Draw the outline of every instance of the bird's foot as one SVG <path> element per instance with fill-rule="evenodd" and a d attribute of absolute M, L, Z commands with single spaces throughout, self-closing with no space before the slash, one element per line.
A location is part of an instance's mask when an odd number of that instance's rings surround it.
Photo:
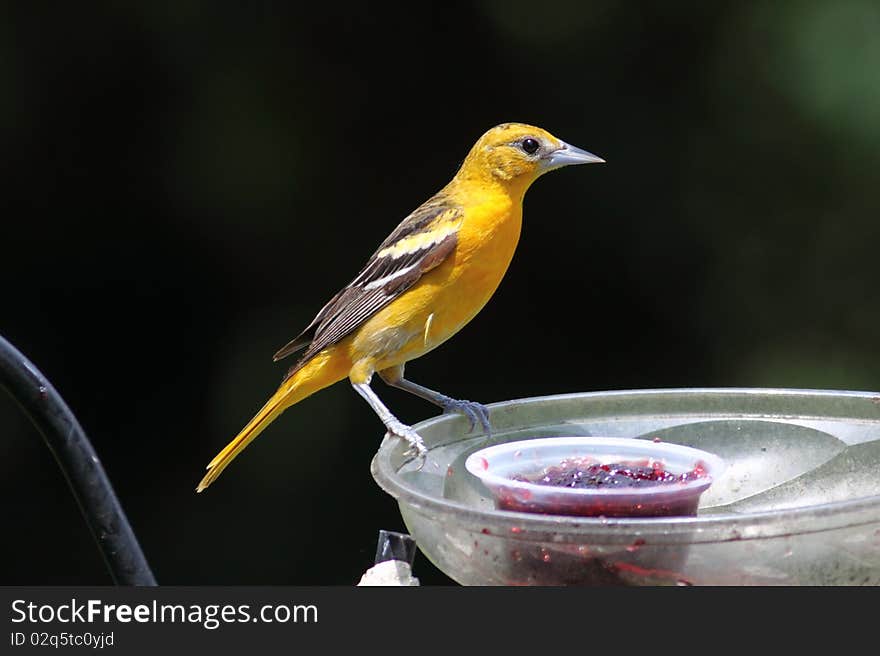
<path fill-rule="evenodd" d="M 454 412 L 458 412 L 464 415 L 469 421 L 469 430 L 473 431 L 478 421 L 486 434 L 491 436 L 491 427 L 489 419 L 489 411 L 487 407 L 480 403 L 466 400 L 458 400 L 446 397 L 442 402 L 442 406 L 444 414 L 448 414 Z"/>
<path fill-rule="evenodd" d="M 405 440 L 411 447 L 404 452 L 404 455 L 410 456 L 416 456 L 419 461 L 419 470 L 424 464 L 428 451 L 421 436 L 409 426 L 404 424 L 398 420 L 395 419 L 388 422 L 386 427 L 389 434 Z"/>

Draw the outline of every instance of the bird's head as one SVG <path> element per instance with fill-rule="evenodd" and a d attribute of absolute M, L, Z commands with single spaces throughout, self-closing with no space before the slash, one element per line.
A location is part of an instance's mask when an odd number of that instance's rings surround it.
<path fill-rule="evenodd" d="M 521 123 L 505 123 L 489 129 L 476 143 L 465 160 L 459 175 L 493 180 L 512 190 L 525 191 L 532 182 L 544 173 L 568 165 L 605 162 L 604 160 L 586 151 L 566 143 L 541 128 Z"/>

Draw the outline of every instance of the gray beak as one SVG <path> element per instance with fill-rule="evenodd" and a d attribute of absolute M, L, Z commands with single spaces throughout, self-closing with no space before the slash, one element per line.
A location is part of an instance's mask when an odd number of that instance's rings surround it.
<path fill-rule="evenodd" d="M 553 169 L 570 165 L 594 163 L 604 163 L 605 160 L 589 152 L 566 143 L 562 141 L 562 146 L 556 150 L 548 154 L 547 159 L 549 168 Z"/>

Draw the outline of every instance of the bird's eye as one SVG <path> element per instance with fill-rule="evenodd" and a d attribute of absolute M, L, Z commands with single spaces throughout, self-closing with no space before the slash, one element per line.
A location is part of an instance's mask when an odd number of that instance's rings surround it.
<path fill-rule="evenodd" d="M 535 139 L 530 137 L 525 139 L 521 143 L 521 147 L 523 151 L 530 155 L 534 154 L 540 148 L 540 143 Z"/>

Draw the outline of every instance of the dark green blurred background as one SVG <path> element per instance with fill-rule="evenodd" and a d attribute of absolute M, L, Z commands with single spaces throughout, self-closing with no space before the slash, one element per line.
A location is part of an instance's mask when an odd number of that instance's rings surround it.
<path fill-rule="evenodd" d="M 561 392 L 687 386 L 772 386 L 857 389 L 880 388 L 878 218 L 880 207 L 880 5 L 872 0 L 777 2 L 485 2 L 378 6 L 252 2 L 96 3 L 15 3 L 0 20 L 0 155 L 3 184 L 0 331 L 38 364 L 67 400 L 94 442 L 161 584 L 349 584 L 371 564 L 378 529 L 403 530 L 395 503 L 373 483 L 368 467 L 382 437 L 381 423 L 344 382 L 288 411 L 203 495 L 193 493 L 205 465 L 274 391 L 287 366 L 271 363 L 272 353 L 304 327 L 404 215 L 447 182 L 477 136 L 496 122 L 532 122 L 607 159 L 606 165 L 564 170 L 541 179 L 527 196 L 523 241 L 495 300 L 457 338 L 407 368 L 412 379 L 455 396 L 488 402 Z M 53 458 L 11 401 L 0 397 L 0 492 L 4 500 L 0 583 L 78 584 L 110 582 Z M 415 422 L 434 414 L 432 406 L 375 382 L 374 387 L 404 421 Z M 420 556 L 415 570 L 425 583 L 449 582 Z"/>

